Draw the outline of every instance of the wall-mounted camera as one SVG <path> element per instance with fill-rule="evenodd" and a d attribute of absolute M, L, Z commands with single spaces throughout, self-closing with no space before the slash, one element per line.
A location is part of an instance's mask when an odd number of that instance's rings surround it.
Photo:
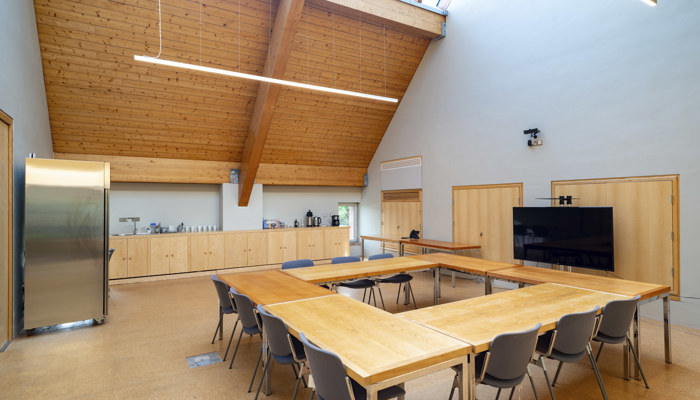
<path fill-rule="evenodd" d="M 533 128 L 531 129 L 527 129 L 522 132 L 526 135 L 530 135 L 530 139 L 528 141 L 528 146 L 541 146 L 544 142 L 540 139 L 538 139 L 538 135 L 541 131 L 537 128 Z"/>

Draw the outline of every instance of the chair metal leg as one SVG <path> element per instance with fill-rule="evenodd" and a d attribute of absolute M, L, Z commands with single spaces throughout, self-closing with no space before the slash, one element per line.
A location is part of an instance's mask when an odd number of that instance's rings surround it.
<path fill-rule="evenodd" d="M 603 342 L 600 342 L 600 346 L 596 355 L 595 360 L 598 361 L 600 355 L 604 344 Z"/>
<path fill-rule="evenodd" d="M 408 290 L 414 303 L 414 308 L 417 309 L 417 305 L 412 287 L 410 283 L 411 282 L 407 282 L 406 284 L 408 288 Z"/>
<path fill-rule="evenodd" d="M 515 390 L 515 387 L 512 387 L 511 390 L 509 397 L 509 400 L 512 400 Z"/>
<path fill-rule="evenodd" d="M 265 377 L 268 373 L 269 368 L 272 360 L 271 354 L 269 351 L 266 358 L 267 360 L 264 364 L 264 366 L 259 385 L 255 398 L 255 400 L 257 400 L 260 393 L 261 388 L 265 379 Z M 253 382 L 254 381 L 251 381 L 251 386 Z M 257 369 L 257 364 L 256 366 L 256 371 Z M 253 378 L 253 380 L 255 376 L 254 374 Z M 249 387 L 249 391 L 250 393 L 250 389 Z"/>
<path fill-rule="evenodd" d="M 597 365 L 595 358 L 593 355 L 592 350 L 590 343 L 587 346 L 587 352 L 592 365 L 604 400 L 608 400 L 607 394 L 599 371 Z"/>
<path fill-rule="evenodd" d="M 396 304 L 398 304 L 400 295 L 401 293 L 401 289 L 402 283 L 399 283 L 398 289 L 397 293 Z M 405 284 L 404 286 L 404 291 L 405 289 Z"/>
<path fill-rule="evenodd" d="M 231 369 L 236 356 L 237 352 L 239 348 L 240 342 L 242 338 L 243 332 L 244 334 L 243 330 L 241 330 L 237 343 L 236 347 L 232 356 L 232 358 L 230 362 L 229 369 Z"/>
<path fill-rule="evenodd" d="M 223 359 L 221 360 L 224 361 L 225 361 L 228 353 L 229 352 L 232 341 L 233 338 L 238 324 L 239 323 L 239 319 L 237 318 L 229 340 L 225 354 Z"/>
<path fill-rule="evenodd" d="M 382 305 L 383 310 L 386 310 L 381 289 L 378 284 L 377 284 L 376 288 L 379 294 Z M 376 298 L 375 299 L 376 301 Z"/>
<path fill-rule="evenodd" d="M 642 369 L 636 349 L 633 345 L 631 340 L 628 334 L 626 339 L 633 355 L 637 366 L 639 370 L 644 381 L 645 385 L 648 390 L 649 387 L 645 375 Z"/>
<path fill-rule="evenodd" d="M 314 394 L 315 394 L 315 390 L 312 390 L 311 394 L 309 398 L 309 400 L 313 400 Z"/>
<path fill-rule="evenodd" d="M 370 290 L 370 298 L 374 299 L 373 300 L 374 306 L 377 307 L 376 297 L 376 293 L 375 292 L 374 287 L 372 287 L 368 290 Z M 369 300 L 368 303 L 369 305 Z"/>
<path fill-rule="evenodd" d="M 362 302 L 365 302 L 365 300 L 367 293 L 367 288 L 365 288 L 363 294 Z M 370 294 L 370 300 L 371 298 L 371 292 Z M 368 299 L 368 303 L 369 305 L 369 301 Z"/>
<path fill-rule="evenodd" d="M 299 368 L 299 372 L 297 378 L 292 400 L 295 400 L 299 388 L 300 382 L 303 378 L 303 366 L 300 365 Z"/>
<path fill-rule="evenodd" d="M 555 375 L 553 382 L 552 381 L 552 386 L 555 386 L 560 372 L 562 368 L 564 362 L 560 361 L 556 372 Z"/>
<path fill-rule="evenodd" d="M 544 357 L 539 357 L 538 360 L 543 371 L 550 395 L 552 399 L 552 400 L 556 399 L 553 393 L 552 385 L 553 386 L 550 382 L 546 368 L 544 360 Z M 560 365 L 561 367 L 561 363 L 560 361 Z"/>
<path fill-rule="evenodd" d="M 496 400 L 498 400 L 500 398 L 501 388 L 499 388 L 497 392 Z"/>
<path fill-rule="evenodd" d="M 453 380 L 453 382 L 450 394 L 448 398 L 448 400 L 452 400 L 452 398 L 456 389 L 458 386 L 458 382 L 459 374 L 456 374 Z"/>
<path fill-rule="evenodd" d="M 220 328 L 222 328 L 223 311 L 222 310 L 220 306 L 219 308 L 219 319 L 217 323 L 217 325 L 211 344 L 214 344 L 214 342 L 216 338 L 216 336 Z"/>
<path fill-rule="evenodd" d="M 534 381 L 528 369 L 527 372 L 528 377 L 530 381 L 533 391 L 534 395 L 536 400 L 539 400 L 538 394 L 537 394 L 535 386 Z M 511 395 L 512 397 L 512 392 Z"/>
<path fill-rule="evenodd" d="M 261 350 L 259 354 L 259 356 L 254 369 L 254 373 L 249 386 L 248 393 L 250 393 L 252 388 L 252 385 L 254 381 L 254 379 L 257 373 L 258 367 L 260 364 L 262 358 L 263 352 L 262 346 L 261 345 Z M 269 361 L 268 363 L 265 365 L 269 365 Z M 261 383 L 263 380 L 265 379 L 261 379 Z"/>

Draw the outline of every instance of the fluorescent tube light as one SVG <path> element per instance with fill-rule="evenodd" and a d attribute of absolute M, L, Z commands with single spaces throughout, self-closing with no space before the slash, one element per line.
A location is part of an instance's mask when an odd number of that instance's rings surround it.
<path fill-rule="evenodd" d="M 135 55 L 134 58 L 136 61 L 140 61 L 198 71 L 219 74 L 234 77 L 295 87 L 306 89 L 351 96 L 383 101 L 397 103 L 399 99 L 338 89 L 277 79 L 238 72 L 231 71 L 215 68 L 167 60 L 145 56 L 139 56 Z"/>
<path fill-rule="evenodd" d="M 657 5 L 657 0 L 640 0 L 644 3 L 652 7 Z"/>

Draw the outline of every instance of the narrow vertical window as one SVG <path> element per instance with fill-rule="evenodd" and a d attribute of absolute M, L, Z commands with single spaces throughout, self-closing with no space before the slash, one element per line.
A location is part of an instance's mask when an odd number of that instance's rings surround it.
<path fill-rule="evenodd" d="M 339 222 L 341 226 L 349 226 L 349 236 L 350 242 L 358 242 L 359 238 L 358 229 L 358 220 L 357 216 L 358 210 L 358 203 L 341 203 L 338 205 L 339 217 Z"/>

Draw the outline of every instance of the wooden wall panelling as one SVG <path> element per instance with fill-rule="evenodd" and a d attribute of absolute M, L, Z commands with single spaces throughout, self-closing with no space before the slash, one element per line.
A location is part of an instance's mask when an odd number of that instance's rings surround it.
<path fill-rule="evenodd" d="M 680 277 L 678 219 L 678 175 L 659 176 L 563 181 L 552 181 L 552 197 L 573 195 L 574 206 L 613 206 L 615 245 L 615 268 L 614 275 L 622 278 L 672 286 L 671 294 L 680 295 Z M 582 272 L 605 274 L 604 272 L 580 269 Z"/>
<path fill-rule="evenodd" d="M 0 153 L 2 161 L 0 163 L 0 188 L 2 188 L 2 194 L 0 198 L 0 348 L 13 337 L 13 237 L 13 120 L 0 109 Z"/>
<path fill-rule="evenodd" d="M 417 189 L 413 190 L 404 190 L 382 191 L 381 214 L 381 231 L 382 235 L 387 235 L 405 237 L 409 236 L 411 230 L 418 230 L 423 238 L 422 219 L 422 190 Z M 407 253 L 417 254 L 421 250 L 415 246 L 409 245 L 404 245 L 404 251 Z M 384 248 L 394 251 L 398 251 L 398 244 L 386 243 Z"/>
<path fill-rule="evenodd" d="M 511 184 L 478 185 L 470 186 L 453 186 L 453 241 L 461 243 L 476 244 L 481 245 L 480 254 L 481 258 L 497 261 L 518 263 L 522 261 L 513 259 L 513 227 L 512 208 L 522 206 L 523 183 L 515 183 Z"/>

